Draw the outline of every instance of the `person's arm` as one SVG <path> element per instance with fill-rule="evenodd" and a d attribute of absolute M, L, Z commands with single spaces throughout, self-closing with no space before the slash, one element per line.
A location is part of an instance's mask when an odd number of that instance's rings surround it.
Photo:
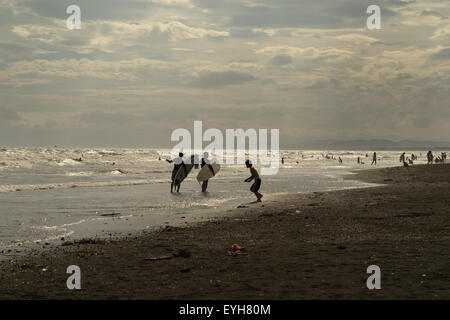
<path fill-rule="evenodd" d="M 182 164 L 186 174 L 188 173 L 186 172 L 188 172 L 185 164 L 183 160 L 182 163 Z"/>
<path fill-rule="evenodd" d="M 250 182 L 254 179 L 253 175 L 248 178 L 243 181 L 247 182 Z"/>
<path fill-rule="evenodd" d="M 165 159 L 167 162 L 172 163 L 173 163 L 173 160 Z"/>

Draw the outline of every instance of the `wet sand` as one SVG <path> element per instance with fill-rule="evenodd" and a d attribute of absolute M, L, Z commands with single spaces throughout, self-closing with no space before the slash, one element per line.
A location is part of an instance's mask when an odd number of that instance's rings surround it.
<path fill-rule="evenodd" d="M 346 178 L 384 184 L 371 188 L 289 195 L 255 204 L 248 204 L 227 213 L 228 217 L 183 228 L 168 227 L 157 232 L 146 232 L 126 239 L 52 247 L 36 256 L 22 257 L 0 264 L 0 299 L 450 299 L 450 164 L 366 170 Z M 68 290 L 66 285 L 68 265 L 78 265 L 81 269 L 81 290 Z M 368 265 L 378 265 L 381 269 L 381 290 L 368 290 L 366 285 Z M 177 248 L 187 248 L 191 253 L 190 257 L 156 261 L 144 260 L 151 255 L 172 254 Z M 245 246 L 246 255 L 230 256 L 228 251 L 234 243 Z"/>

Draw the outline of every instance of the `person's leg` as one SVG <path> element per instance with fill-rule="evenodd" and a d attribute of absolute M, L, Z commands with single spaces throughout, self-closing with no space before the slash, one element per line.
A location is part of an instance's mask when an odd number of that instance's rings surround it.
<path fill-rule="evenodd" d="M 173 193 L 174 182 L 172 180 L 171 184 L 171 188 L 170 192 Z"/>
<path fill-rule="evenodd" d="M 181 183 L 177 185 L 177 193 L 179 193 L 180 189 Z"/>
<path fill-rule="evenodd" d="M 208 185 L 208 180 L 207 180 L 203 182 L 202 185 L 202 192 L 206 192 Z"/>
<path fill-rule="evenodd" d="M 257 179 L 253 185 L 252 184 L 252 189 L 251 189 L 254 193 L 257 198 L 257 201 L 260 202 L 263 196 L 259 191 L 261 184 L 261 179 Z"/>

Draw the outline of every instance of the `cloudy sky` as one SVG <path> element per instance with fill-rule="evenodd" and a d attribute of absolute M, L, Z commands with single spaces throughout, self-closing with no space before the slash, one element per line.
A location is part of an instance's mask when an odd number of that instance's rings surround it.
<path fill-rule="evenodd" d="M 281 147 L 295 147 L 312 140 L 385 138 L 390 139 L 450 140 L 450 0 L 123 0 L 0 0 L 0 145 L 133 146 L 150 147 L 171 146 L 170 135 L 175 128 L 193 128 L 193 120 L 203 120 L 204 128 L 279 128 Z M 382 13 L 382 30 L 368 30 L 366 9 L 370 4 L 380 5 Z M 68 30 L 66 9 L 71 3 L 81 7 L 81 30 Z"/>

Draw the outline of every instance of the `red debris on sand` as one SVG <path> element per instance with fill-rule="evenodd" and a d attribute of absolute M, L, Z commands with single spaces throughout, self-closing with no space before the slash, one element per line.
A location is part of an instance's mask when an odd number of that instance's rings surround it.
<path fill-rule="evenodd" d="M 160 256 L 150 256 L 144 259 L 147 260 L 153 261 L 162 260 L 170 259 L 173 257 L 169 255 L 162 255 Z"/>
<path fill-rule="evenodd" d="M 241 246 L 237 244 L 233 244 L 231 248 L 228 252 L 229 255 L 234 256 L 239 255 L 246 254 L 246 250 L 245 247 Z"/>

